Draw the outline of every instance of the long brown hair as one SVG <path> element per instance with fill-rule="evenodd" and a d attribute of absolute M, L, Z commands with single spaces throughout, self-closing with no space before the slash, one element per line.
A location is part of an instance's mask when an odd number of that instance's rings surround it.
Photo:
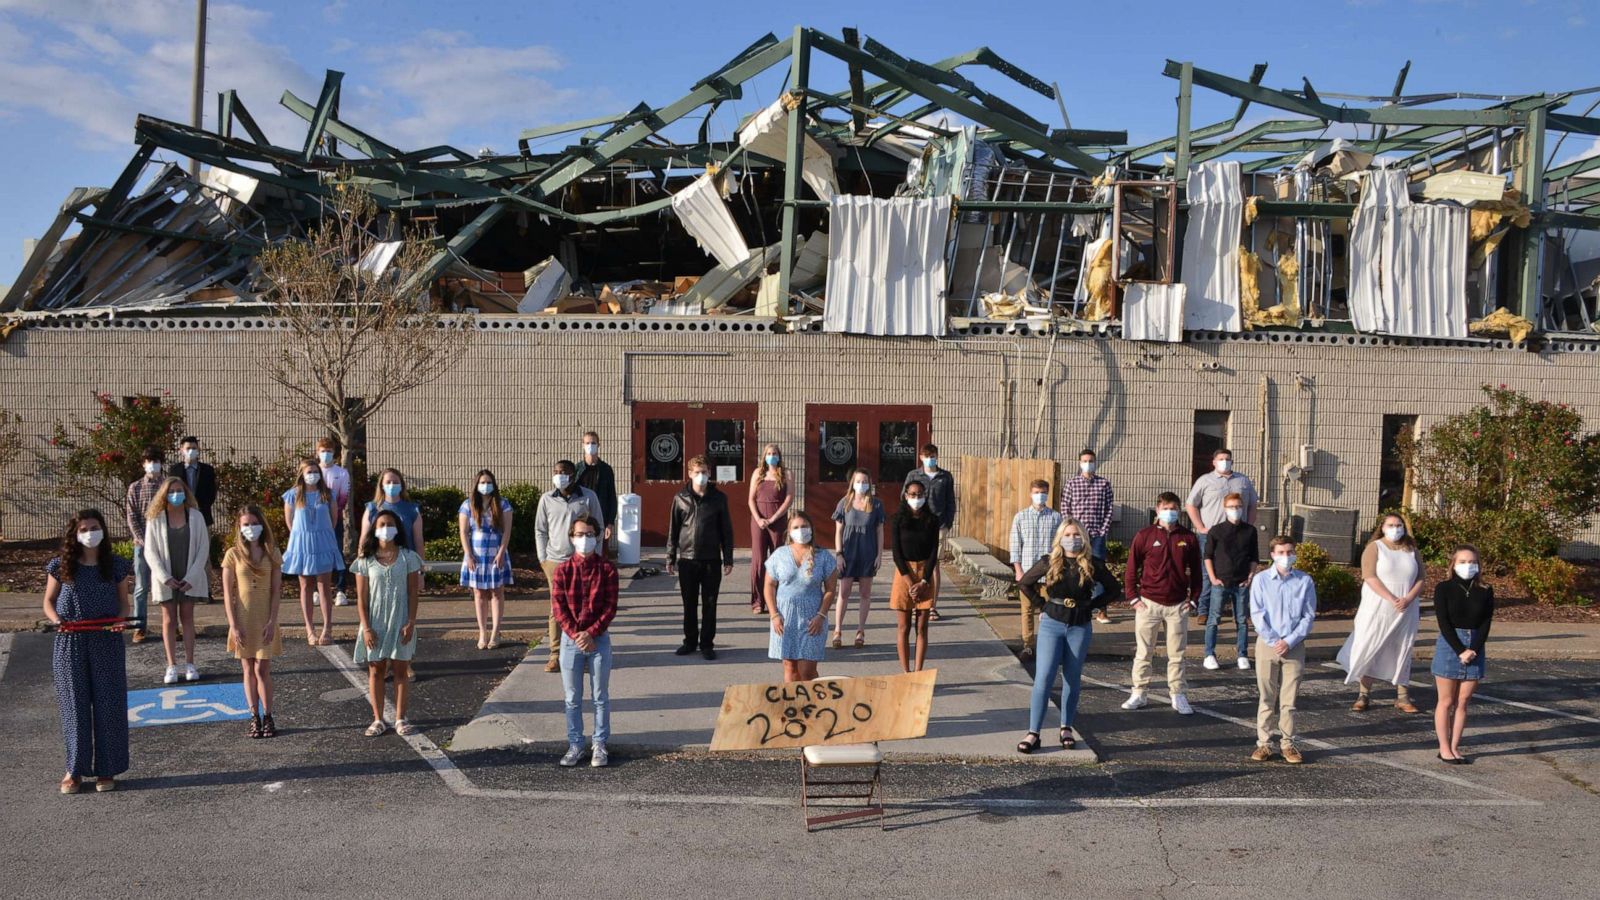
<path fill-rule="evenodd" d="M 769 468 L 766 462 L 768 451 L 777 451 L 781 461 L 778 466 L 772 467 L 777 473 L 774 480 L 779 487 L 784 487 L 786 482 L 786 467 L 782 464 L 783 453 L 780 447 L 775 443 L 768 443 L 763 447 L 758 463 L 753 472 L 753 482 L 758 483 L 764 479 Z"/>
<path fill-rule="evenodd" d="M 1068 517 L 1064 519 L 1053 534 L 1053 546 L 1049 555 L 1049 565 L 1043 581 L 1043 585 L 1047 588 L 1061 581 L 1064 577 L 1070 560 L 1060 542 L 1069 526 L 1077 528 L 1080 537 L 1084 542 L 1084 546 L 1076 560 L 1079 572 L 1080 583 L 1092 580 L 1094 569 L 1088 546 L 1088 536 L 1082 525 L 1074 518 Z"/>
<path fill-rule="evenodd" d="M 181 478 L 168 476 L 161 484 L 160 488 L 147 507 L 146 514 L 147 520 L 153 520 L 165 514 L 169 507 L 168 495 L 175 484 L 185 495 L 185 515 L 187 519 L 187 510 L 194 510 L 198 509 L 193 493 Z"/>
<path fill-rule="evenodd" d="M 308 468 L 317 471 L 319 478 L 316 490 L 324 506 L 331 504 L 331 493 L 328 489 L 326 479 L 322 472 L 320 464 L 315 458 L 307 457 L 301 460 L 296 479 L 294 505 L 297 509 L 305 506 L 306 490 L 306 484 L 304 478 Z"/>
<path fill-rule="evenodd" d="M 103 580 L 110 584 L 113 580 L 112 554 L 105 518 L 98 510 L 90 508 L 77 511 L 70 520 L 60 543 L 59 552 L 60 563 L 59 580 L 65 583 L 73 583 L 85 548 L 77 540 L 78 529 L 85 520 L 93 520 L 98 523 L 103 534 L 102 542 L 98 549 L 97 567 Z"/>
<path fill-rule="evenodd" d="M 281 554 L 277 547 L 273 529 L 259 506 L 252 504 L 241 507 L 235 514 L 233 519 L 235 532 L 238 536 L 237 548 L 245 565 L 258 573 L 267 568 L 281 565 Z M 249 551 L 248 543 L 238 531 L 240 518 L 246 515 L 254 516 L 262 527 L 262 533 L 257 542 L 261 545 L 263 551 L 260 563 L 254 562 Z"/>
<path fill-rule="evenodd" d="M 469 497 L 469 520 L 474 528 L 487 517 L 491 529 L 498 532 L 501 528 L 501 497 L 498 491 L 498 481 L 493 472 L 486 468 L 479 471 L 474 478 Z M 494 488 L 487 496 L 479 492 L 478 487 L 485 475 L 489 478 Z"/>
<path fill-rule="evenodd" d="M 1394 543 L 1400 548 L 1415 552 L 1418 548 L 1414 538 L 1411 523 L 1406 515 L 1399 511 L 1389 511 L 1380 514 L 1373 532 L 1373 541 L 1380 541 L 1384 539 L 1383 527 L 1388 518 L 1393 517 L 1398 518 L 1405 528 L 1405 533 L 1401 539 Z"/>

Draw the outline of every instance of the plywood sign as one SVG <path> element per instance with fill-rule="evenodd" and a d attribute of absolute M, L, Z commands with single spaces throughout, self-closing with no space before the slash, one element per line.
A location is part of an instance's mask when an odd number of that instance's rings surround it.
<path fill-rule="evenodd" d="M 936 670 L 881 677 L 835 678 L 780 684 L 731 685 L 726 690 L 710 750 L 722 751 L 790 748 L 824 744 L 846 744 L 915 738 L 926 734 Z"/>

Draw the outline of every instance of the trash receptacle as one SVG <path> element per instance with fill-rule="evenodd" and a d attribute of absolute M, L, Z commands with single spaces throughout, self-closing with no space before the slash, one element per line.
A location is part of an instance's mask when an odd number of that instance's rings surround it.
<path fill-rule="evenodd" d="M 618 563 L 624 565 L 638 565 L 640 561 L 641 521 L 642 510 L 640 494 L 626 493 L 619 496 L 619 503 L 617 529 Z"/>

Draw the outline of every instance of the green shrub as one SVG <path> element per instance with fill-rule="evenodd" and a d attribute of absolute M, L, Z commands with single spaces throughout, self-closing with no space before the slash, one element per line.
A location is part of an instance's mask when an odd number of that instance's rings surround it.
<path fill-rule="evenodd" d="M 503 497 L 512 504 L 514 513 L 512 533 L 509 548 L 512 553 L 534 553 L 536 549 L 534 518 L 542 490 L 536 485 L 523 482 L 518 482 L 501 486 L 500 491 Z"/>
<path fill-rule="evenodd" d="M 171 456 L 186 428 L 183 410 L 165 397 L 137 396 L 126 404 L 120 403 L 107 392 L 95 392 L 94 396 L 101 409 L 87 424 L 74 416 L 68 423 L 56 420 L 49 444 L 65 453 L 62 459 L 51 464 L 61 492 L 68 497 L 99 499 L 107 505 L 120 508 L 128 484 L 143 476 L 141 456 L 146 446 L 155 445 Z"/>
<path fill-rule="evenodd" d="M 1523 559 L 1515 567 L 1515 577 L 1537 602 L 1554 605 L 1589 605 L 1593 599 L 1580 596 L 1576 590 L 1578 570 L 1572 563 L 1553 557 Z"/>
<path fill-rule="evenodd" d="M 1361 584 L 1359 578 L 1347 568 L 1335 565 L 1325 565 L 1312 575 L 1316 588 L 1319 608 L 1347 608 L 1355 606 L 1359 601 Z"/>
<path fill-rule="evenodd" d="M 458 536 L 453 536 L 425 541 L 423 556 L 425 561 L 459 561 L 462 557 L 462 547 Z"/>
<path fill-rule="evenodd" d="M 1318 545 L 1310 542 L 1305 542 L 1297 545 L 1296 550 L 1296 567 L 1315 577 L 1332 566 L 1331 561 L 1326 551 Z M 1321 591 L 1319 586 L 1319 599 L 1321 596 Z"/>
<path fill-rule="evenodd" d="M 112 554 L 132 562 L 134 557 L 134 546 L 131 540 L 126 540 L 122 541 L 115 541 L 111 546 Z"/>
<path fill-rule="evenodd" d="M 458 533 L 459 509 L 466 497 L 460 489 L 452 485 L 439 484 L 426 487 L 409 489 L 408 493 L 411 499 L 418 504 L 423 523 L 423 536 L 425 543 L 447 537 L 455 540 Z M 455 555 L 459 556 L 459 544 Z"/>
<path fill-rule="evenodd" d="M 1106 545 L 1108 565 L 1125 566 L 1129 555 L 1129 546 L 1120 541 L 1108 540 Z"/>
<path fill-rule="evenodd" d="M 226 456 L 215 463 L 218 489 L 218 495 L 214 510 L 215 527 L 224 537 L 224 546 L 231 546 L 237 534 L 235 515 L 246 505 L 259 505 L 280 549 L 287 545 L 288 529 L 283 514 L 282 494 L 297 480 L 299 460 L 305 455 L 306 449 L 304 444 L 290 450 L 280 449 L 276 457 L 265 460 L 252 456 L 240 456 L 230 447 Z"/>
<path fill-rule="evenodd" d="M 1600 508 L 1600 434 L 1583 433 L 1584 419 L 1564 403 L 1540 402 L 1516 391 L 1484 385 L 1488 403 L 1446 419 L 1419 439 L 1401 438 L 1401 458 L 1411 470 L 1415 493 L 1431 505 L 1413 516 L 1413 524 L 1433 559 L 1457 543 L 1469 542 L 1479 546 L 1485 565 L 1496 571 L 1514 570 L 1522 560 L 1548 558 L 1584 528 Z"/>

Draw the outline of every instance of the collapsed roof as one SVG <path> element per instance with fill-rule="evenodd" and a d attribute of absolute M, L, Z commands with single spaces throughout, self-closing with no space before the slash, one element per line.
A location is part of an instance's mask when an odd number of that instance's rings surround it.
<path fill-rule="evenodd" d="M 436 238 L 436 253 L 411 279 L 446 309 L 500 312 L 821 316 L 830 330 L 939 335 L 950 317 L 1122 322 L 1125 336 L 1181 341 L 1183 331 L 1315 326 L 1433 337 L 1594 329 L 1600 258 L 1600 155 L 1550 167 L 1565 135 L 1600 136 L 1600 119 L 1560 111 L 1597 88 L 1537 95 L 1403 94 L 1409 62 L 1386 97 L 1265 87 L 1265 64 L 1240 79 L 1169 60 L 1163 72 L 1177 81 L 1177 127 L 1172 137 L 1133 147 L 1124 131 L 1071 128 L 1056 88 L 984 47 L 929 64 L 903 57 L 875 40 L 798 28 L 786 40 L 768 34 L 698 81 L 676 102 L 521 132 L 515 155 L 474 154 L 446 145 L 402 151 L 339 117 L 342 73 L 330 71 L 314 103 L 285 92 L 279 102 L 308 123 L 300 147 L 273 146 L 234 90 L 220 94 L 216 132 L 140 115 L 134 157 L 111 188 L 74 190 L 0 304 L 0 314 L 95 314 L 260 308 L 254 252 L 316 225 L 325 195 L 340 178 L 361 182 L 388 215 L 391 229 L 421 225 Z M 789 66 L 784 94 L 727 135 L 710 135 L 711 112 L 742 97 L 745 83 L 784 62 Z M 1047 125 L 962 74 L 983 68 L 1061 106 L 1062 126 Z M 1231 117 L 1197 126 L 1190 122 L 1195 87 L 1239 100 Z M 811 62 L 821 55 L 843 62 L 848 81 L 825 90 L 811 84 Z M 668 139 L 675 122 L 703 115 L 694 141 Z M 203 164 L 198 178 L 154 157 L 161 150 Z M 571 137 L 562 151 L 536 154 L 534 143 Z M 1252 106 L 1277 117 L 1245 125 Z"/>

